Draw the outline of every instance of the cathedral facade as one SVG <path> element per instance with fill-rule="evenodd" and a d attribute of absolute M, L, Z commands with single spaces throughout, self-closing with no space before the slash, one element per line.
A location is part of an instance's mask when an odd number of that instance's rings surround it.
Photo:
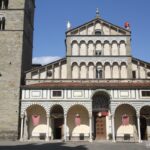
<path fill-rule="evenodd" d="M 141 142 L 143 140 L 150 140 L 150 63 L 132 57 L 131 52 L 131 36 L 130 27 L 128 23 L 125 24 L 125 28 L 120 27 L 106 21 L 101 18 L 97 9 L 96 18 L 75 28 L 71 28 L 71 24 L 68 22 L 68 29 L 66 33 L 66 57 L 46 65 L 32 69 L 26 72 L 25 86 L 22 86 L 21 109 L 21 140 L 34 139 L 44 139 L 48 141 L 50 140 L 61 139 L 65 141 L 72 140 L 102 140 L 125 141 Z"/>
<path fill-rule="evenodd" d="M 65 41 L 66 47 L 66 57 L 43 66 L 36 67 L 32 68 L 32 56 L 34 21 L 34 12 L 35 4 L 34 0 L 0 0 L 0 90 L 0 114 L 3 114 L 0 119 L 0 138 L 8 138 L 15 139 L 18 137 L 22 140 L 44 140 L 49 141 L 53 140 L 74 141 L 82 141 L 105 140 L 119 141 L 140 142 L 144 140 L 150 140 L 150 63 L 134 58 L 131 54 L 131 33 L 129 23 L 125 23 L 125 28 L 115 25 L 101 18 L 98 9 L 94 19 L 73 29 L 68 22 Z"/>

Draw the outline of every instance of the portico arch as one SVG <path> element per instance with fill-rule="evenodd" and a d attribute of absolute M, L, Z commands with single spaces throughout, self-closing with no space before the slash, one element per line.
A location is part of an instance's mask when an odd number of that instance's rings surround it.
<path fill-rule="evenodd" d="M 77 105 L 73 105 L 72 108 L 71 106 L 67 112 L 67 119 L 68 131 L 67 135 L 69 139 L 74 140 L 85 140 L 89 138 L 90 131 L 89 124 L 89 114 L 88 110 L 83 106 L 78 104 Z"/>
<path fill-rule="evenodd" d="M 106 121 L 110 111 L 110 98 L 111 100 L 109 93 L 105 90 L 96 90 L 92 95 L 92 104 L 93 120 L 94 127 L 93 129 L 94 135 L 94 139 L 101 140 L 106 140 L 107 136 L 107 125 Z"/>
<path fill-rule="evenodd" d="M 52 106 L 50 111 L 51 123 L 52 130 L 53 136 L 52 134 L 53 138 L 54 139 L 62 139 L 64 135 L 64 110 L 62 106 L 57 104 L 53 106 Z"/>
<path fill-rule="evenodd" d="M 141 140 L 150 140 L 150 106 L 148 105 L 144 106 L 143 106 L 140 111 L 140 124 L 141 136 Z"/>
<path fill-rule="evenodd" d="M 43 141 L 46 137 L 47 132 L 46 117 L 46 111 L 42 106 L 35 104 L 37 105 L 33 105 L 29 106 L 26 110 L 27 114 L 27 120 L 25 120 L 24 125 L 24 135 L 28 137 L 26 138 L 29 139 L 34 138 L 39 139 L 43 139 Z M 27 135 L 26 134 L 27 132 Z"/>
<path fill-rule="evenodd" d="M 122 104 L 118 106 L 115 111 L 115 122 L 116 136 L 116 140 L 120 141 L 127 140 L 134 141 L 138 139 L 137 126 L 136 109 L 132 106 L 128 104 Z"/>

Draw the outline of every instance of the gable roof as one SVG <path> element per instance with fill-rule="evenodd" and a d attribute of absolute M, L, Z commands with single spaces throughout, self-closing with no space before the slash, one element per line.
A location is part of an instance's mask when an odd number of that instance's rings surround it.
<path fill-rule="evenodd" d="M 89 25 L 94 22 L 98 21 L 106 24 L 112 27 L 118 28 L 119 29 L 125 32 L 129 32 L 127 33 L 131 34 L 131 31 L 119 26 L 113 24 L 105 20 L 98 17 L 94 19 L 83 24 L 71 29 L 67 31 L 66 30 L 66 35 L 69 33 L 74 31 L 78 29 L 79 28 L 81 28 L 87 25 Z"/>
<path fill-rule="evenodd" d="M 59 63 L 61 61 L 66 61 L 66 57 L 59 59 L 55 61 L 49 63 L 45 65 L 34 68 L 31 69 L 25 72 L 26 73 L 27 73 L 41 69 L 42 69 L 51 65 Z"/>
<path fill-rule="evenodd" d="M 149 66 L 150 66 L 150 62 L 147 62 L 137 58 L 133 57 L 132 56 L 132 61 L 135 61 L 143 63 L 148 65 Z"/>

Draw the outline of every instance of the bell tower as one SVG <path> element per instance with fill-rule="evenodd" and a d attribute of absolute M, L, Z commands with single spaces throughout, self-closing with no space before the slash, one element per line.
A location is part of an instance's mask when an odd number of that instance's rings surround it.
<path fill-rule="evenodd" d="M 35 0 L 0 0 L 0 58 L 0 115 L 1 113 L 0 122 L 0 138 L 5 139 L 18 139 L 19 118 L 20 96 L 20 87 L 24 81 L 24 71 L 25 71 L 31 68 L 32 62 L 33 35 L 34 25 L 34 16 Z"/>

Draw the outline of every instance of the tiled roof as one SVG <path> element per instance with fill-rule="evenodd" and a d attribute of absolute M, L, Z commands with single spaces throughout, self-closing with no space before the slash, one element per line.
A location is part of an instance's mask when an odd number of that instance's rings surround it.
<path fill-rule="evenodd" d="M 44 83 L 40 83 L 28 85 L 22 86 L 22 88 L 39 88 L 37 89 L 42 88 L 57 88 L 55 89 L 63 88 L 67 89 L 68 88 L 72 88 L 89 89 L 95 89 L 99 88 L 103 89 L 101 88 L 110 89 L 150 89 L 150 82 L 127 82 L 123 83 L 119 82 L 114 83 L 116 82 L 110 83 L 112 82 L 99 83 L 85 82 L 87 83 L 83 82 L 46 82 Z"/>

